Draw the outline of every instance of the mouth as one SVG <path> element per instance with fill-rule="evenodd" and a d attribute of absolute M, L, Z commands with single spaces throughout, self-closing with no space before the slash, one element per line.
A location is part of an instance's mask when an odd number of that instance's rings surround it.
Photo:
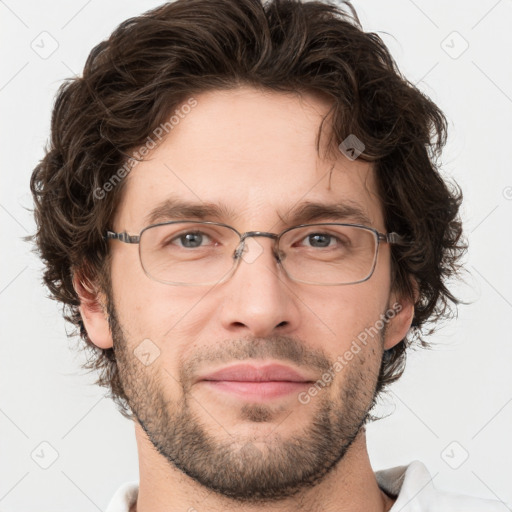
<path fill-rule="evenodd" d="M 304 375 L 296 369 L 280 364 L 268 364 L 260 366 L 245 364 L 229 366 L 200 377 L 197 381 L 219 392 L 235 395 L 243 399 L 254 401 L 264 401 L 299 392 L 313 383 L 314 379 L 310 376 Z"/>

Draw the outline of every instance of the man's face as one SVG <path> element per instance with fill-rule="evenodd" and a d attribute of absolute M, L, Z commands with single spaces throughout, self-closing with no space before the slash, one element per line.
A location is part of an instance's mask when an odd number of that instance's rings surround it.
<path fill-rule="evenodd" d="M 111 241 L 112 258 L 111 323 L 121 379 L 131 407 L 151 443 L 170 462 L 203 485 L 224 495 L 248 501 L 271 500 L 295 494 L 297 490 L 320 480 L 339 462 L 360 430 L 371 407 L 386 339 L 383 331 L 359 345 L 359 351 L 334 374 L 334 379 L 314 394 L 307 392 L 342 357 L 361 333 L 374 326 L 391 305 L 389 246 L 381 245 L 375 270 L 369 281 L 346 286 L 324 286 L 296 283 L 286 277 L 273 255 L 271 238 L 250 239 L 249 251 L 263 249 L 254 259 L 246 257 L 229 280 L 215 286 L 179 286 L 163 284 L 147 277 L 139 262 L 138 246 Z M 176 125 L 167 139 L 131 171 L 123 199 L 112 227 L 118 232 L 139 233 L 146 225 L 147 212 L 170 197 L 184 201 L 222 205 L 237 215 L 204 219 L 229 224 L 240 232 L 263 231 L 278 233 L 291 225 L 282 221 L 299 203 L 356 204 L 368 215 L 372 227 L 386 233 L 381 206 L 370 164 L 350 160 L 340 153 L 336 162 L 319 160 L 315 145 L 318 124 L 330 106 L 323 100 L 243 88 L 227 92 L 216 91 L 196 96 L 197 105 Z M 309 382 L 282 385 L 278 392 L 264 394 L 270 384 L 227 385 L 200 380 L 209 373 L 238 364 L 247 364 L 256 368 L 274 363 L 293 368 Z M 141 346 L 154 361 L 147 365 L 139 359 Z M 328 217 L 314 222 L 333 222 Z"/>

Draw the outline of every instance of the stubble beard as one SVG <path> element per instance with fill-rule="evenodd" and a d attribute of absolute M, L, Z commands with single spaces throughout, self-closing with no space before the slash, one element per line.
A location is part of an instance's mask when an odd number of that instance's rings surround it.
<path fill-rule="evenodd" d="M 369 413 L 375 403 L 375 392 L 380 360 L 372 359 L 369 347 L 343 368 L 343 385 L 334 399 L 327 391 L 330 387 L 319 391 L 308 404 L 298 406 L 311 408 L 310 421 L 292 435 L 284 436 L 282 431 L 289 425 L 293 425 L 293 411 L 274 427 L 268 436 L 252 438 L 231 433 L 223 428 L 218 428 L 220 435 L 213 435 L 198 413 L 208 416 L 205 407 L 197 401 L 183 371 L 179 379 L 182 393 L 179 399 L 167 398 L 165 382 L 174 379 L 165 368 L 146 367 L 135 357 L 110 300 L 109 305 L 110 322 L 120 379 L 134 417 L 158 452 L 172 465 L 206 488 L 238 502 L 249 504 L 276 502 L 293 496 L 307 488 L 318 484 L 342 460 L 369 417 Z M 298 361 L 305 350 L 303 344 L 292 338 L 280 336 L 254 340 L 236 340 L 230 353 L 238 358 L 267 357 L 286 359 L 286 354 Z M 265 404 L 248 403 L 240 408 L 240 418 L 255 424 L 272 421 L 275 416 L 275 409 Z M 379 339 L 372 340 L 374 347 L 382 347 L 383 330 Z M 321 356 L 319 366 L 332 366 L 331 362 Z M 222 418 L 216 418 L 217 423 L 222 423 Z"/>

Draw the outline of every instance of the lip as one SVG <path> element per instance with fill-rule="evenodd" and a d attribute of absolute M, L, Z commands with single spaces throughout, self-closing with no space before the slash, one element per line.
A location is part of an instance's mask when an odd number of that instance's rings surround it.
<path fill-rule="evenodd" d="M 250 400 L 254 402 L 261 402 L 299 392 L 315 381 L 291 367 L 279 364 L 269 364 L 258 366 L 247 364 L 236 364 L 210 373 L 199 378 L 199 382 L 203 383 L 217 392 L 229 393 L 245 400 Z"/>
<path fill-rule="evenodd" d="M 244 363 L 246 364 L 238 364 L 220 369 L 199 378 L 200 381 L 224 381 L 255 382 L 285 381 L 299 383 L 312 382 L 313 379 L 302 374 L 293 368 L 285 365 L 272 363 L 258 366 Z"/>

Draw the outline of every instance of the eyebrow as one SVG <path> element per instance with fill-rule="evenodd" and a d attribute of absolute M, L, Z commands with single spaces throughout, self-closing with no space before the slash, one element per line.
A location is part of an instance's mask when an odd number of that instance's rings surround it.
<path fill-rule="evenodd" d="M 240 216 L 233 210 L 224 205 L 211 203 L 187 201 L 175 198 L 168 198 L 153 208 L 145 218 L 146 224 L 153 224 L 170 220 L 203 220 L 214 219 L 219 220 L 227 218 L 236 218 Z"/>
<path fill-rule="evenodd" d="M 349 200 L 344 200 L 343 202 L 330 204 L 305 201 L 294 206 L 286 213 L 277 215 L 285 225 L 294 225 L 310 223 L 318 221 L 350 221 L 369 226 L 372 224 L 369 216 L 361 205 Z M 152 209 L 145 218 L 145 225 L 155 224 L 172 220 L 206 220 L 229 221 L 238 219 L 241 214 L 223 204 L 187 201 L 175 198 L 168 198 Z"/>
<path fill-rule="evenodd" d="M 345 221 L 349 220 L 358 223 L 371 226 L 372 222 L 363 207 L 352 201 L 346 200 L 342 203 L 336 203 L 332 204 L 308 202 L 301 203 L 292 208 L 288 213 L 280 217 L 285 224 L 293 223 L 294 224 L 302 224 L 328 220 L 333 221 Z"/>

